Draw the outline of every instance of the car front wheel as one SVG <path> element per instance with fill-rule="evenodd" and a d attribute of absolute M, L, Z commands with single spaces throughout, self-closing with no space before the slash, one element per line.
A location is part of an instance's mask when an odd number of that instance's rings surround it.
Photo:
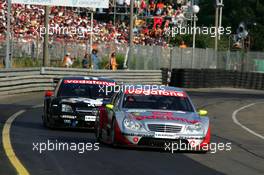
<path fill-rule="evenodd" d="M 100 127 L 100 123 L 99 119 L 96 123 L 95 130 L 95 135 L 98 142 L 100 142 L 102 138 L 102 131 Z"/>
<path fill-rule="evenodd" d="M 117 128 L 116 124 L 117 126 L 116 121 L 117 120 L 113 119 L 111 131 L 111 145 L 115 147 L 117 145 L 116 142 L 116 126 Z"/>
<path fill-rule="evenodd" d="M 55 124 L 54 120 L 51 119 L 46 115 L 44 113 L 43 118 L 43 126 L 48 127 L 46 128 L 54 129 L 55 128 Z"/>

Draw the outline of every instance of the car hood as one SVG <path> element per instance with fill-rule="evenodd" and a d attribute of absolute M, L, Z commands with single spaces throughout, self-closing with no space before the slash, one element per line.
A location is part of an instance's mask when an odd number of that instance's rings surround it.
<path fill-rule="evenodd" d="M 169 111 L 151 110 L 129 110 L 125 111 L 125 113 L 126 116 L 134 119 L 142 123 L 169 123 L 188 124 L 192 124 L 196 123 L 200 121 L 200 118 L 198 114 L 194 112 L 190 112 L 174 111 Z"/>
<path fill-rule="evenodd" d="M 92 107 L 102 106 L 104 102 L 104 99 L 93 99 L 89 98 L 75 97 L 64 97 L 60 99 L 61 104 L 62 103 L 72 104 L 79 105 L 77 104 L 84 105 L 90 105 Z"/>

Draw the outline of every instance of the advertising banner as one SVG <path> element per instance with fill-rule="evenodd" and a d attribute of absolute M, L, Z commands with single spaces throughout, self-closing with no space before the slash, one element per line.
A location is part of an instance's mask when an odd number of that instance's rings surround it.
<path fill-rule="evenodd" d="M 109 8 L 109 0 L 12 0 L 10 1 L 14 4 L 25 4 L 36 5 L 53 6 L 62 6 L 77 7 L 81 7 L 98 8 Z"/>

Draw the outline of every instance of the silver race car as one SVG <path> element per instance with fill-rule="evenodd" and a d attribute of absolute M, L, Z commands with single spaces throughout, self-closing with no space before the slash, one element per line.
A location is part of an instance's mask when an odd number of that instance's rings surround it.
<path fill-rule="evenodd" d="M 210 130 L 209 119 L 207 116 L 207 111 L 201 110 L 197 112 L 187 94 L 181 89 L 173 87 L 160 87 L 157 89 L 153 89 L 148 86 L 138 87 L 140 86 L 130 86 L 130 88 L 120 91 L 113 96 L 110 104 L 100 107 L 99 111 L 100 111 L 96 121 L 96 136 L 98 140 L 112 145 L 137 146 L 163 147 L 166 145 L 177 145 L 179 149 L 183 148 L 194 151 L 208 151 L 208 146 L 210 143 Z"/>

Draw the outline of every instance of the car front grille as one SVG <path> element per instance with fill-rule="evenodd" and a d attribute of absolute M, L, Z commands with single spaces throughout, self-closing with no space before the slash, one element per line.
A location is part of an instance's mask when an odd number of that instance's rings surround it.
<path fill-rule="evenodd" d="M 92 108 L 87 108 L 81 107 L 77 107 L 76 109 L 76 113 L 77 112 L 81 114 L 86 114 L 93 115 L 94 114 L 94 110 L 96 109 Z"/>
<path fill-rule="evenodd" d="M 150 131 L 159 132 L 173 133 L 177 133 L 181 132 L 182 128 L 183 127 L 178 125 L 174 125 L 158 124 L 148 124 L 148 128 Z"/>

